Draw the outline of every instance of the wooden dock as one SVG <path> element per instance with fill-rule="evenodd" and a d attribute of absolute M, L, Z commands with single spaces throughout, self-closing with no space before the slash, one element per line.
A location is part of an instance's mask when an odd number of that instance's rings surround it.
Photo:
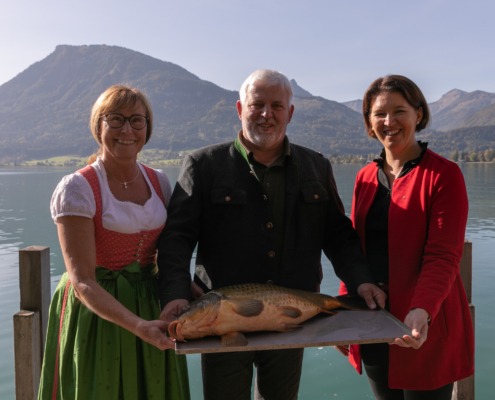
<path fill-rule="evenodd" d="M 14 324 L 15 379 L 16 393 L 16 400 L 33 400 L 37 398 L 48 317 L 48 310 L 51 296 L 49 247 L 31 246 L 19 251 L 20 311 L 13 316 Z M 461 263 L 461 277 L 463 281 L 469 303 L 474 327 L 475 317 L 475 308 L 472 302 L 472 242 L 465 242 L 463 255 Z M 475 400 L 474 375 L 461 381 L 455 382 L 452 400 Z"/>

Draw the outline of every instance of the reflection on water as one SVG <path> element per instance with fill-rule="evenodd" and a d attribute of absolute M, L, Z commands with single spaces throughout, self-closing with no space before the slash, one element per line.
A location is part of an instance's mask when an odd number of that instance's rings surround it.
<path fill-rule="evenodd" d="M 65 169 L 31 169 L 11 168 L 0 170 L 0 351 L 0 399 L 14 399 L 14 383 L 12 317 L 19 309 L 18 266 L 18 250 L 31 245 L 48 246 L 50 250 L 52 291 L 64 269 L 54 225 L 50 218 L 48 204 L 54 188 L 62 176 L 73 171 Z M 494 351 L 491 338 L 495 319 L 493 311 L 493 288 L 495 284 L 495 271 L 493 260 L 495 241 L 495 164 L 462 164 L 462 168 L 467 185 L 470 207 L 466 239 L 473 243 L 473 302 L 476 308 L 476 393 L 478 398 L 491 398 Z M 301 400 L 331 398 L 372 398 L 365 378 L 357 375 L 340 354 L 333 349 L 328 347 L 306 349 L 300 395 Z M 348 213 L 349 211 L 355 175 L 360 165 L 335 165 L 334 170 L 340 195 Z M 199 356 L 191 354 L 188 358 L 190 367 L 192 399 L 202 399 Z M 337 281 L 329 264 L 324 262 L 325 276 L 321 290 L 331 294 L 337 292 Z M 178 176 L 178 169 L 165 170 L 173 184 Z"/>
<path fill-rule="evenodd" d="M 471 241 L 476 242 L 476 239 L 495 239 L 495 224 L 494 220 L 475 218 L 470 218 L 468 222 L 468 227 L 466 233 L 466 237 Z"/>

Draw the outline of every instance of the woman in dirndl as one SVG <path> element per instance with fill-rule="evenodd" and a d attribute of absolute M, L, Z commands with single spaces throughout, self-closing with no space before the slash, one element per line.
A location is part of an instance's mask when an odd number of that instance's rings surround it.
<path fill-rule="evenodd" d="M 41 380 L 38 399 L 102 400 L 125 399 L 190 399 L 186 357 L 177 355 L 171 349 L 172 343 L 166 334 L 167 324 L 159 319 L 160 309 L 157 288 L 156 245 L 157 239 L 166 222 L 171 188 L 168 178 L 162 173 L 137 162 L 138 154 L 151 137 L 153 118 L 151 107 L 145 95 L 137 89 L 121 85 L 114 85 L 101 94 L 92 108 L 90 126 L 93 135 L 100 147 L 87 166 L 63 178 L 54 191 L 50 205 L 52 217 L 57 226 L 59 240 L 66 268 L 55 291 L 51 304 Z"/>

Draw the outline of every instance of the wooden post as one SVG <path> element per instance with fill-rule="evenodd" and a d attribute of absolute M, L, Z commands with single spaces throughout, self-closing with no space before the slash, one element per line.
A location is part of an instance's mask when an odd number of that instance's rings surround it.
<path fill-rule="evenodd" d="M 472 242 L 465 241 L 464 246 L 463 253 L 460 266 L 460 270 L 461 278 L 463 282 L 467 297 L 468 302 L 472 304 Z"/>
<path fill-rule="evenodd" d="M 475 326 L 475 308 L 472 302 L 472 243 L 467 241 L 464 244 L 463 256 L 462 256 L 460 268 L 461 278 L 463 282 L 470 308 L 473 326 Z M 452 400 L 475 400 L 475 386 L 474 373 L 473 375 L 460 381 L 455 382 L 452 396 Z"/>
<path fill-rule="evenodd" d="M 40 355 L 42 360 L 48 319 L 48 311 L 51 297 L 50 278 L 50 255 L 48 247 L 36 246 L 31 246 L 19 250 L 19 273 L 20 295 L 20 310 L 36 311 L 40 313 L 39 319 L 41 336 L 40 345 Z"/>
<path fill-rule="evenodd" d="M 39 312 L 20 310 L 14 317 L 14 341 L 15 363 L 15 391 L 17 400 L 32 400 L 37 398 L 41 368 L 41 361 L 39 349 L 41 345 L 40 318 Z"/>
<path fill-rule="evenodd" d="M 51 295 L 50 280 L 50 270 L 49 247 L 31 246 L 18 251 L 19 253 L 20 312 L 14 315 L 14 335 L 15 369 L 16 400 L 32 400 L 37 397 L 42 363 L 48 316 L 48 312 Z"/>

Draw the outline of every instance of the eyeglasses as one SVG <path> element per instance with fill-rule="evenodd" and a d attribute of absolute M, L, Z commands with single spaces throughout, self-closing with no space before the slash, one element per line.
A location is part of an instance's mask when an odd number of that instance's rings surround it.
<path fill-rule="evenodd" d="M 130 126 L 134 129 L 139 130 L 144 128 L 147 124 L 149 118 L 138 114 L 131 115 L 130 117 L 125 117 L 124 115 L 116 113 L 110 113 L 105 115 L 104 115 L 103 119 L 111 129 L 112 128 L 117 129 L 123 127 L 126 121 L 129 121 Z"/>

